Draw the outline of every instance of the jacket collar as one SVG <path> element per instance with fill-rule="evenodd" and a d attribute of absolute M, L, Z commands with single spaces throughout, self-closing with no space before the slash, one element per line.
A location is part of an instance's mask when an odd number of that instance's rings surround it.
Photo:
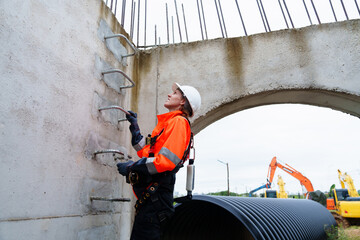
<path fill-rule="evenodd" d="M 158 115 L 157 114 L 158 122 L 158 123 L 163 122 L 165 122 L 172 118 L 177 116 L 182 115 L 182 111 L 178 110 L 174 111 L 172 111 L 164 114 Z"/>

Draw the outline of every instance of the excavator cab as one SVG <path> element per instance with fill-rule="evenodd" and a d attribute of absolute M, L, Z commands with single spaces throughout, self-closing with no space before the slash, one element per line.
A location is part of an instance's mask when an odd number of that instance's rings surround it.
<path fill-rule="evenodd" d="M 277 191 L 275 190 L 266 190 L 265 193 L 265 198 L 277 198 Z"/>
<path fill-rule="evenodd" d="M 348 190 L 346 189 L 336 189 L 335 192 L 336 190 L 337 201 L 346 201 L 346 200 L 349 196 Z"/>

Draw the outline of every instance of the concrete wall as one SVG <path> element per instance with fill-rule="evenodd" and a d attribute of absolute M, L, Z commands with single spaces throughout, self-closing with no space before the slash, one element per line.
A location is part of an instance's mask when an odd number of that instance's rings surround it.
<path fill-rule="evenodd" d="M 97 108 L 108 105 L 119 105 L 128 109 L 131 105 L 131 89 L 119 89 L 120 84 L 128 84 L 120 74 L 102 76 L 101 72 L 110 68 L 117 68 L 122 70 L 132 79 L 134 58 L 124 58 L 120 56 L 132 51 L 125 41 L 117 39 L 104 40 L 104 35 L 113 33 L 123 33 L 119 24 L 106 6 L 99 0 L 63 1 L 18 1 L 0 1 L 0 70 L 1 74 L 0 115 L 0 177 L 0 239 L 129 239 L 134 202 L 114 202 L 90 201 L 90 196 L 95 196 L 112 198 L 121 197 L 133 199 L 130 187 L 117 172 L 113 154 L 105 154 L 92 157 L 94 151 L 106 148 L 121 149 L 127 155 L 135 155 L 130 148 L 130 139 L 127 122 L 116 122 L 125 115 L 115 110 L 99 112 Z"/>
<path fill-rule="evenodd" d="M 313 26 L 300 29 L 293 29 L 229 39 L 220 39 L 162 47 L 144 52 L 140 55 L 141 66 L 139 75 L 141 80 L 139 93 L 146 93 L 151 102 L 139 98 L 140 112 L 150 114 L 149 109 L 153 110 L 152 102 L 157 102 L 157 112 L 161 113 L 165 111 L 162 105 L 173 81 L 194 86 L 201 92 L 203 103 L 202 108 L 194 117 L 193 132 L 198 132 L 210 124 L 228 115 L 244 109 L 262 105 L 277 103 L 299 103 L 327 107 L 360 117 L 360 20 L 349 21 Z"/>

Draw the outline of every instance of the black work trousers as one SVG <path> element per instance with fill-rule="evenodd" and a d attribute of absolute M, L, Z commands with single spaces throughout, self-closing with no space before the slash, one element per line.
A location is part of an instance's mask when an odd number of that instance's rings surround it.
<path fill-rule="evenodd" d="M 166 226 L 166 224 L 171 217 L 173 215 L 174 211 L 173 207 L 168 205 L 169 200 L 172 201 L 173 197 L 169 193 L 163 194 L 159 194 L 157 193 L 149 199 L 141 208 L 135 217 L 134 223 L 130 240 L 160 240 L 162 232 Z"/>

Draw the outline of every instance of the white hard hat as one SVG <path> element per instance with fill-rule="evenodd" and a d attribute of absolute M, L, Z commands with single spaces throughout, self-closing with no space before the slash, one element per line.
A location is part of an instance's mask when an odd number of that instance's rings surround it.
<path fill-rule="evenodd" d="M 172 90 L 175 91 L 179 88 L 187 99 L 190 105 L 192 110 L 192 115 L 189 117 L 192 117 L 196 111 L 200 109 L 201 103 L 201 97 L 198 91 L 194 87 L 190 86 L 182 86 L 175 82 L 172 86 Z"/>

